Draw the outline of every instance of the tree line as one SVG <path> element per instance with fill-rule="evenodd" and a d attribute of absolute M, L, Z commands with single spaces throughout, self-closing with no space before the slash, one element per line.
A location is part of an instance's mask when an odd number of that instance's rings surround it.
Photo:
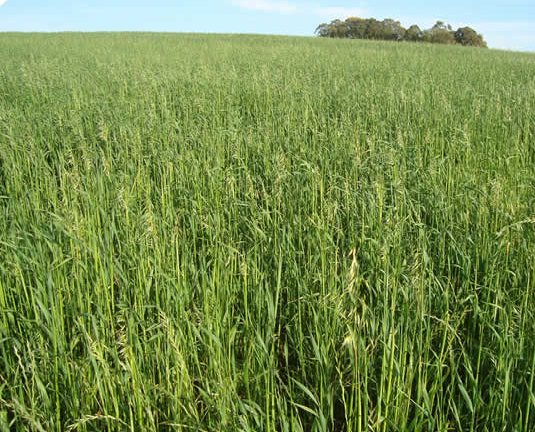
<path fill-rule="evenodd" d="M 418 25 L 412 25 L 406 30 L 399 22 L 389 18 L 382 21 L 377 20 L 373 18 L 366 18 L 350 17 L 343 21 L 338 19 L 333 20 L 330 24 L 324 23 L 319 25 L 316 29 L 315 33 L 321 37 L 382 40 L 400 41 L 423 42 L 480 47 L 487 48 L 487 43 L 484 41 L 483 36 L 470 27 L 460 27 L 455 31 L 450 24 L 439 21 L 430 29 L 421 30 Z"/>

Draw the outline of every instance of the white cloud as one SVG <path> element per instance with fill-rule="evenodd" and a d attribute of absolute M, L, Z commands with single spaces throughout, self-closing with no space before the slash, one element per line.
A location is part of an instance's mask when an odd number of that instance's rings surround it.
<path fill-rule="evenodd" d="M 331 19 L 338 18 L 344 19 L 351 16 L 361 16 L 366 15 L 366 11 L 360 8 L 334 7 L 324 7 L 309 3 L 300 5 L 285 1 L 261 0 L 232 0 L 231 2 L 233 6 L 254 10 L 290 14 L 311 14 Z"/>
<path fill-rule="evenodd" d="M 314 10 L 315 14 L 321 16 L 329 18 L 333 18 L 345 19 L 349 17 L 363 17 L 367 15 L 366 10 L 359 8 L 335 7 L 316 7 Z"/>
<path fill-rule="evenodd" d="M 232 4 L 235 6 L 253 10 L 257 10 L 261 11 L 283 13 L 293 13 L 297 11 L 297 6 L 293 4 L 283 1 L 259 0 L 232 0 Z"/>
<path fill-rule="evenodd" d="M 5 3 L 6 3 L 7 0 L 0 0 L 0 6 L 1 6 Z"/>

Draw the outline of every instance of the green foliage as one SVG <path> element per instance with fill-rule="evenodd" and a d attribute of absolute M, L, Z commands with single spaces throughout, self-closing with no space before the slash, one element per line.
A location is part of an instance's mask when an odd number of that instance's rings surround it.
<path fill-rule="evenodd" d="M 411 25 L 406 31 L 405 33 L 404 40 L 411 42 L 415 42 L 422 41 L 423 39 L 424 34 L 418 25 Z"/>
<path fill-rule="evenodd" d="M 353 39 L 368 39 L 368 30 L 369 24 L 368 20 L 363 19 L 356 17 L 351 17 L 346 19 L 345 23 L 347 24 L 349 37 Z"/>
<path fill-rule="evenodd" d="M 442 21 L 437 21 L 435 25 L 431 29 L 423 31 L 423 39 L 425 42 L 442 44 L 451 45 L 456 43 L 455 32 L 453 32 L 451 25 L 443 23 Z"/>
<path fill-rule="evenodd" d="M 329 24 L 323 23 L 322 23 L 316 28 L 315 33 L 319 35 L 321 37 L 328 37 L 329 35 Z"/>
<path fill-rule="evenodd" d="M 455 32 L 455 36 L 456 42 L 464 46 L 470 46 L 487 48 L 487 45 L 482 36 L 482 35 L 477 33 L 476 31 L 469 27 L 462 27 Z"/>
<path fill-rule="evenodd" d="M 383 30 L 382 35 L 382 39 L 387 40 L 400 41 L 404 39 L 405 34 L 406 30 L 401 26 L 400 22 L 392 19 L 385 19 L 382 23 Z"/>
<path fill-rule="evenodd" d="M 263 36 L 75 33 L 69 34 L 1 34 L 0 93 L 0 431 L 401 431 L 535 431 L 535 151 L 535 55 L 464 49 L 446 46 Z"/>
<path fill-rule="evenodd" d="M 459 44 L 465 46 L 470 46 L 487 48 L 487 45 L 482 36 L 469 27 L 463 27 L 454 32 L 450 25 L 438 20 L 431 29 L 422 31 L 417 25 L 413 25 L 407 30 L 397 21 L 388 18 L 382 21 L 379 21 L 373 18 L 364 19 L 356 17 L 351 17 L 343 21 L 338 19 L 334 20 L 329 24 L 324 23 L 319 25 L 316 29 L 315 33 L 322 37 L 360 39 L 386 40 L 399 41 L 408 41 L 413 42 L 424 41 L 429 43 L 448 44 Z"/>

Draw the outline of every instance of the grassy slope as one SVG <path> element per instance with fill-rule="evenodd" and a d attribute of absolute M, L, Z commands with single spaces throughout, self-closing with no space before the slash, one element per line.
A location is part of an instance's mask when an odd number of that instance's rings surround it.
<path fill-rule="evenodd" d="M 224 430 L 479 431 L 512 430 L 529 432 L 535 428 L 535 216 L 535 55 L 451 47 L 287 37 L 130 34 L 1 35 L 0 43 L 0 428 L 18 430 Z"/>

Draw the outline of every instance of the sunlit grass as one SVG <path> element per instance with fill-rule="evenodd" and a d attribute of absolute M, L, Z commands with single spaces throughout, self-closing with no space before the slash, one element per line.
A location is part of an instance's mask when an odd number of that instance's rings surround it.
<path fill-rule="evenodd" d="M 280 37 L 212 35 L 105 34 L 22 35 L 1 34 L 0 45 L 0 430 L 71 431 L 499 431 L 532 431 L 535 427 L 535 55 L 440 46 Z"/>

